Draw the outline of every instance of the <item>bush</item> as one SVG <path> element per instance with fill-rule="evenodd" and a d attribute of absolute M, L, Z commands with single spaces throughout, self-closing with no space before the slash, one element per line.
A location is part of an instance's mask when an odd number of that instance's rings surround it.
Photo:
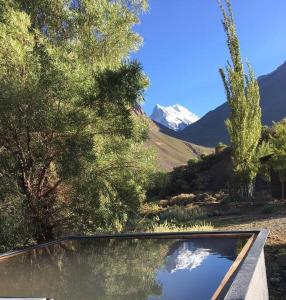
<path fill-rule="evenodd" d="M 267 204 L 262 208 L 262 213 L 265 214 L 271 214 L 276 212 L 277 211 L 277 207 L 273 204 L 269 204 L 271 203 Z"/>
<path fill-rule="evenodd" d="M 221 153 L 226 147 L 227 149 L 227 145 L 221 142 L 220 142 L 216 145 L 215 150 L 215 152 L 216 154 Z"/>
<path fill-rule="evenodd" d="M 169 174 L 162 172 L 157 172 L 150 177 L 150 181 L 148 182 L 150 183 L 149 188 L 147 192 L 147 196 L 149 199 L 153 197 L 163 197 L 169 193 L 168 189 L 170 182 Z"/>
<path fill-rule="evenodd" d="M 172 205 L 185 205 L 189 203 L 193 202 L 196 196 L 195 195 L 191 193 L 192 194 L 182 194 L 175 196 L 171 197 L 169 201 L 169 204 Z"/>

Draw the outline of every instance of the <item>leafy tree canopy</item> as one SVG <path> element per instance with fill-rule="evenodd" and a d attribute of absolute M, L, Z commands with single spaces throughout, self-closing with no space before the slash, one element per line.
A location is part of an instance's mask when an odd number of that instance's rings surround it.
<path fill-rule="evenodd" d="M 129 61 L 128 56 L 140 46 L 141 38 L 131 28 L 138 22 L 140 13 L 148 8 L 145 0 L 48 0 L 0 0 L 0 187 L 3 215 L 7 214 L 7 205 L 15 215 L 22 213 L 21 226 L 26 228 L 28 238 L 41 241 L 53 238 L 63 232 L 79 230 L 77 225 L 81 223 L 81 228 L 120 228 L 126 221 L 132 209 L 127 207 L 136 208 L 144 196 L 144 187 L 148 173 L 154 169 L 152 154 L 141 145 L 146 135 L 147 126 L 143 116 L 139 117 L 132 116 L 132 110 L 142 101 L 144 89 L 148 83 L 139 63 Z M 143 164 L 138 163 L 141 159 L 150 162 L 143 169 Z"/>

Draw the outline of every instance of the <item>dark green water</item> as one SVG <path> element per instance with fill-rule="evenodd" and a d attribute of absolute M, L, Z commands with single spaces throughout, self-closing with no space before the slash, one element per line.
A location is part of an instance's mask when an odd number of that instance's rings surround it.
<path fill-rule="evenodd" d="M 220 282 L 236 257 L 241 241 L 236 239 L 223 239 L 190 239 L 186 240 L 172 239 L 98 239 L 80 240 L 64 242 L 45 248 L 40 248 L 21 255 L 0 261 L 0 297 L 48 297 L 60 300 L 153 300 L 161 299 L 168 300 L 204 300 L 210 299 Z"/>

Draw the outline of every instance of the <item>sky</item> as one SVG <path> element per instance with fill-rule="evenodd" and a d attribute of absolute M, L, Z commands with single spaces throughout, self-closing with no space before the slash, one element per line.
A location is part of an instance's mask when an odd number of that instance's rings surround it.
<path fill-rule="evenodd" d="M 218 69 L 225 66 L 229 56 L 226 44 L 226 37 L 221 22 L 221 16 L 216 0 L 149 0 L 150 7 L 148 12 L 141 17 L 141 23 L 134 28 L 144 39 L 144 44 L 138 52 L 132 55 L 132 58 L 139 60 L 150 80 L 150 85 L 146 92 L 143 108 L 147 114 L 151 114 L 153 108 L 157 103 L 166 106 L 178 103 L 186 107 L 200 117 L 226 101 L 224 90 Z M 251 64 L 257 76 L 267 74 L 273 71 L 280 65 L 286 61 L 286 0 L 233 0 L 233 9 L 243 58 Z"/>

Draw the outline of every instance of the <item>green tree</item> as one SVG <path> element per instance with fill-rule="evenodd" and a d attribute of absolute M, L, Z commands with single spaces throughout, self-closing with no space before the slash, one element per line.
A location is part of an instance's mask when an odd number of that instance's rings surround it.
<path fill-rule="evenodd" d="M 256 175 L 257 169 L 257 156 L 256 158 L 257 147 L 261 134 L 261 113 L 259 87 L 253 71 L 248 63 L 248 73 L 244 72 L 243 62 L 241 56 L 239 43 L 230 0 L 226 0 L 226 9 L 220 0 L 219 5 L 223 15 L 223 24 L 227 37 L 227 44 L 230 52 L 232 64 L 229 61 L 225 69 L 220 69 L 220 73 L 223 81 L 229 106 L 231 113 L 230 118 L 226 121 L 226 125 L 230 138 L 232 150 L 232 158 L 234 174 L 235 193 L 235 197 L 245 198 L 247 199 L 252 196 L 253 188 L 253 181 Z"/>
<path fill-rule="evenodd" d="M 279 174 L 279 178 L 281 183 L 281 191 L 282 199 L 286 198 L 285 197 L 285 193 L 286 171 L 286 119 L 285 119 L 280 122 L 275 123 L 273 127 L 273 129 L 274 133 L 271 135 L 270 140 L 270 146 L 272 153 L 271 159 L 270 163 L 272 168 Z"/>
<path fill-rule="evenodd" d="M 99 225 L 88 217 L 84 218 L 80 212 L 88 211 L 87 206 L 96 203 L 91 211 L 97 207 L 93 220 L 100 210 L 108 215 L 101 224 L 102 228 L 111 227 L 114 206 L 119 205 L 127 213 L 117 222 L 124 223 L 130 214 L 126 209 L 131 206 L 136 207 L 143 197 L 146 172 L 153 170 L 152 159 L 141 146 L 146 134 L 142 121 L 133 117 L 132 111 L 142 99 L 144 90 L 148 82 L 139 64 L 128 60 L 128 55 L 139 47 L 142 39 L 131 30 L 138 21 L 138 16 L 146 7 L 145 0 L 99 0 L 53 0 L 49 1 L 41 0 L 28 1 L 24 0 L 0 0 L 0 175 L 1 211 L 9 206 L 15 214 L 22 214 L 20 227 L 24 228 L 28 238 L 39 242 L 50 239 L 67 231 L 74 231 L 73 222 L 81 217 L 81 221 L 93 224 L 93 230 Z M 137 161 L 146 156 L 150 159 L 150 168 L 143 168 Z M 128 189 L 130 198 L 123 198 Z M 115 205 L 109 205 L 115 197 Z"/>

